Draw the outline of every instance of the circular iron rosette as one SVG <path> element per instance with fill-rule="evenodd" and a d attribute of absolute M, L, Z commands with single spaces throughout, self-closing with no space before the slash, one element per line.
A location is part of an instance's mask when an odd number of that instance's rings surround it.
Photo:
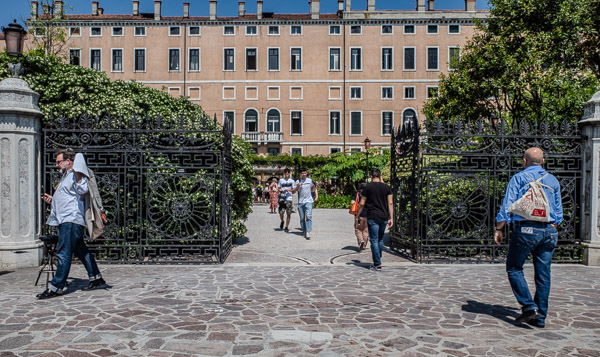
<path fill-rule="evenodd" d="M 157 174 L 149 176 L 147 216 L 152 230 L 167 239 L 187 240 L 210 239 L 214 230 L 214 219 L 213 215 L 214 199 L 214 179 L 209 181 L 210 177 L 198 175 Z"/>
<path fill-rule="evenodd" d="M 486 176 L 465 176 L 459 177 L 447 175 L 448 176 L 432 176 L 428 178 L 427 195 L 427 230 L 428 240 L 439 241 L 451 241 L 482 240 L 488 238 L 488 225 L 492 195 L 490 188 L 490 179 Z"/>

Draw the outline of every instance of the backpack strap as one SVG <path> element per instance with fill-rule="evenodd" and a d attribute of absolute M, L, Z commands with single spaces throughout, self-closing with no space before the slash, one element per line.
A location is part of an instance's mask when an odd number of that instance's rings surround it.
<path fill-rule="evenodd" d="M 529 173 L 525 172 L 523 173 L 528 176 L 531 181 L 525 185 L 529 185 L 533 182 L 534 182 L 538 184 L 543 187 L 547 188 L 554 192 L 554 189 L 551 187 L 542 183 L 541 180 L 545 178 L 545 177 L 549 175 L 549 173 L 547 173 L 538 179 L 536 181 Z"/>

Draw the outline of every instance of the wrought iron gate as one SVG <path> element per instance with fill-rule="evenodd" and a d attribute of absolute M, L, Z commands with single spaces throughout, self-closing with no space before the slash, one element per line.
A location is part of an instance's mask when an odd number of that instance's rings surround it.
<path fill-rule="evenodd" d="M 88 166 L 95 173 L 107 213 L 108 223 L 104 235 L 89 244 L 99 260 L 118 263 L 191 263 L 224 262 L 232 248 L 231 136 L 226 122 L 223 131 L 207 117 L 151 118 L 136 118 L 96 117 L 85 115 L 77 118 L 50 117 L 44 131 L 44 184 L 46 193 L 61 179 L 53 163 L 57 150 L 69 147 L 85 155 Z"/>
<path fill-rule="evenodd" d="M 546 161 L 545 168 L 556 176 L 560 182 L 565 221 L 560 225 L 558 246 L 554 258 L 557 262 L 579 262 L 579 201 L 581 174 L 581 136 L 575 124 L 568 120 L 558 123 L 543 122 L 533 123 L 522 121 L 513 124 L 500 120 L 493 123 L 482 120 L 468 122 L 459 120 L 451 121 L 432 120 L 425 122 L 423 133 L 413 129 L 405 129 L 406 124 L 417 127 L 416 121 L 405 123 L 392 138 L 392 185 L 394 190 L 395 216 L 395 227 L 392 232 L 391 247 L 420 262 L 451 261 L 476 262 L 497 262 L 505 260 L 506 248 L 495 245 L 492 238 L 495 225 L 495 216 L 501 204 L 507 184 L 511 176 L 522 169 L 522 154 L 528 147 L 537 146 L 544 150 Z"/>

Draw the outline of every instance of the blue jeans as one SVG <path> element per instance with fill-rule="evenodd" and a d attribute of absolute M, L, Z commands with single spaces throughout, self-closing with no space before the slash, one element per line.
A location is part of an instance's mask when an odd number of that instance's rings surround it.
<path fill-rule="evenodd" d="M 376 267 L 381 265 L 381 259 L 384 246 L 384 235 L 387 224 L 387 220 L 376 220 L 368 219 L 367 221 L 370 241 L 371 243 L 371 248 L 373 263 Z"/>
<path fill-rule="evenodd" d="M 85 227 L 74 223 L 63 223 L 58 226 L 57 266 L 55 275 L 51 282 L 50 290 L 56 291 L 64 288 L 70 271 L 72 255 L 74 254 L 82 263 L 87 271 L 90 280 L 94 280 L 101 277 L 98 267 L 93 255 L 89 251 L 83 238 L 84 231 Z"/>
<path fill-rule="evenodd" d="M 309 202 L 305 203 L 298 203 L 298 210 L 300 221 L 301 228 L 304 234 L 312 231 L 312 216 L 313 202 Z"/>
<path fill-rule="evenodd" d="M 551 281 L 551 264 L 552 258 L 557 242 L 558 234 L 555 228 L 548 224 L 546 225 L 533 222 L 524 222 L 516 225 L 510 240 L 509 245 L 506 264 L 506 269 L 511 287 L 518 302 L 522 307 L 523 312 L 535 309 L 538 309 L 540 316 L 540 322 L 544 323 L 547 313 Z M 536 291 L 533 300 L 523 273 L 523 266 L 529 254 L 531 253 L 533 261 Z"/>

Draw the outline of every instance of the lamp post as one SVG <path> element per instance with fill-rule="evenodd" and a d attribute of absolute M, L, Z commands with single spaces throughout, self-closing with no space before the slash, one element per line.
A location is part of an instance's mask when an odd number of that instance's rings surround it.
<path fill-rule="evenodd" d="M 369 176 L 369 166 L 368 162 L 370 145 L 371 144 L 371 140 L 367 137 L 364 141 L 364 146 L 366 153 L 366 162 L 367 180 Z"/>
<path fill-rule="evenodd" d="M 22 64 L 16 61 L 23 56 L 23 51 L 25 36 L 27 32 L 24 29 L 21 25 L 17 24 L 16 20 L 7 27 L 2 27 L 2 31 L 4 34 L 7 54 L 16 58 L 10 65 L 9 63 L 9 68 L 13 78 L 18 78 L 19 75 L 23 73 L 23 69 Z"/>

